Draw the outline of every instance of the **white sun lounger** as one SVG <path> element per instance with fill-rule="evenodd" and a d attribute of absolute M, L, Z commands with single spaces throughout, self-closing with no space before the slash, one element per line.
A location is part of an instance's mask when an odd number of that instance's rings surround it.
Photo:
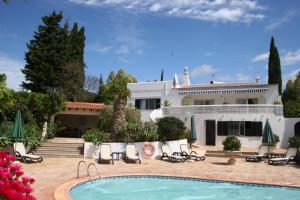
<path fill-rule="evenodd" d="M 100 147 L 99 158 L 98 163 L 100 163 L 102 161 L 111 161 L 112 163 L 113 164 L 114 164 L 113 155 L 112 156 L 111 145 L 109 144 L 101 144 Z"/>
<path fill-rule="evenodd" d="M 183 162 L 187 159 L 184 157 L 180 156 L 180 153 L 178 152 L 172 152 L 171 147 L 170 149 L 169 145 L 164 144 L 163 146 L 162 144 L 162 154 L 161 159 L 162 161 L 165 157 L 166 158 L 171 161 L 174 162 Z"/>
<path fill-rule="evenodd" d="M 290 161 L 294 159 L 297 153 L 297 148 L 289 148 L 284 158 L 272 158 L 268 160 L 269 165 L 270 164 L 277 165 L 281 164 L 279 165 L 285 165 L 289 163 Z"/>
<path fill-rule="evenodd" d="M 15 142 L 17 143 L 13 143 L 14 152 L 16 156 L 17 159 L 23 162 L 34 162 L 32 161 L 38 162 L 42 162 L 43 160 L 44 159 L 40 156 L 31 154 L 27 154 L 25 148 L 24 144 L 20 142 Z"/>
<path fill-rule="evenodd" d="M 131 144 L 129 144 L 126 146 L 125 153 L 125 160 L 129 161 L 131 160 L 140 162 L 138 163 L 141 164 L 141 160 L 140 159 L 139 154 L 136 150 L 136 149 L 135 145 Z"/>
<path fill-rule="evenodd" d="M 204 161 L 205 159 L 205 155 L 203 154 L 198 154 L 194 151 L 191 151 L 189 150 L 187 145 L 185 144 L 181 144 L 180 147 L 181 151 L 181 155 L 189 159 L 193 159 L 197 161 L 201 161 L 199 160 Z"/>
<path fill-rule="evenodd" d="M 262 146 L 260 146 L 259 150 L 258 155 L 249 155 L 246 157 L 246 161 L 254 161 L 258 162 L 256 161 L 261 161 L 266 158 L 267 158 L 267 156 L 269 152 L 269 147 L 264 145 Z"/>

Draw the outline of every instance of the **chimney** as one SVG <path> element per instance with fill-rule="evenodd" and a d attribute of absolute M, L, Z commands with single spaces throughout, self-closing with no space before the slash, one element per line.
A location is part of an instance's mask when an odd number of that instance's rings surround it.
<path fill-rule="evenodd" d="M 176 88 L 179 84 L 177 75 L 175 72 L 173 80 L 173 87 Z"/>
<path fill-rule="evenodd" d="M 256 84 L 259 84 L 260 82 L 260 78 L 258 74 L 256 77 Z"/>
<path fill-rule="evenodd" d="M 183 86 L 189 86 L 190 84 L 190 80 L 189 76 L 188 67 L 185 67 L 184 70 L 183 82 Z"/>

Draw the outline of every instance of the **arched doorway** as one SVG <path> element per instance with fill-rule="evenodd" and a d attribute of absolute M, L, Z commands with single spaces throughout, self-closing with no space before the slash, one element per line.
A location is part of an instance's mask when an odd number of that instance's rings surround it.
<path fill-rule="evenodd" d="M 296 137 L 300 137 L 300 122 L 297 122 L 294 127 L 294 134 Z"/>

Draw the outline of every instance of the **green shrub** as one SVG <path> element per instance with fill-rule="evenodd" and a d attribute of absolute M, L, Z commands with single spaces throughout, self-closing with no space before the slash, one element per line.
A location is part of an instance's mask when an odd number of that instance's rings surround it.
<path fill-rule="evenodd" d="M 127 123 L 127 121 L 124 126 L 120 131 L 118 138 L 119 138 L 119 142 L 128 142 L 126 143 L 133 142 L 137 142 L 154 141 L 158 140 L 158 136 L 157 127 L 154 123 L 150 122 L 144 122 L 144 123 L 140 121 L 134 121 L 136 122 L 131 122 Z"/>
<path fill-rule="evenodd" d="M 141 116 L 140 111 L 133 107 L 127 107 L 126 110 L 126 122 L 132 122 L 139 121 Z"/>
<path fill-rule="evenodd" d="M 241 143 L 239 139 L 235 136 L 227 136 L 223 142 L 224 147 L 223 149 L 227 151 L 239 151 L 241 147 Z"/>
<path fill-rule="evenodd" d="M 28 123 L 24 126 L 23 130 L 24 138 L 24 145 L 30 147 L 30 149 L 34 149 L 39 146 L 42 142 L 42 130 L 40 129 L 39 128 L 37 124 L 33 123 Z"/>
<path fill-rule="evenodd" d="M 297 137 L 293 136 L 294 137 L 291 137 L 288 139 L 288 143 L 290 148 L 300 148 L 300 137 Z"/>
<path fill-rule="evenodd" d="M 186 129 L 186 128 L 184 124 L 180 119 L 173 117 L 166 117 L 159 119 L 158 122 L 157 121 L 159 138 L 162 141 L 174 140 L 183 139 L 184 137 L 184 133 Z"/>
<path fill-rule="evenodd" d="M 13 125 L 11 122 L 5 122 L 7 123 L 2 123 L 0 126 L 0 145 L 1 147 L 5 147 L 11 145 L 12 143 L 12 141 L 10 137 Z"/>
<path fill-rule="evenodd" d="M 62 123 L 58 121 L 59 122 L 50 123 L 48 127 L 47 128 L 47 133 L 46 138 L 54 138 L 57 133 L 64 130 L 65 128 Z"/>
<path fill-rule="evenodd" d="M 101 111 L 98 117 L 98 126 L 97 124 L 98 129 L 104 132 L 108 133 L 112 132 L 112 122 L 113 114 L 113 110 L 112 106 L 104 106 L 106 107 L 102 110 Z"/>
<path fill-rule="evenodd" d="M 12 142 L 10 138 L 6 136 L 0 136 L 0 147 L 6 147 L 12 144 Z"/>
<path fill-rule="evenodd" d="M 113 113 L 113 107 L 111 106 L 106 106 L 100 113 L 98 117 L 98 123 L 97 127 L 102 131 L 108 133 L 112 132 Z M 140 111 L 132 107 L 127 107 L 126 110 L 126 122 L 131 123 L 131 122 L 135 122 L 140 120 Z"/>
<path fill-rule="evenodd" d="M 87 130 L 82 137 L 83 137 L 84 141 L 87 142 L 92 142 L 96 145 L 98 145 L 103 142 L 107 142 L 109 137 L 109 135 L 108 134 L 103 132 L 96 128 L 92 128 L 92 129 Z"/>

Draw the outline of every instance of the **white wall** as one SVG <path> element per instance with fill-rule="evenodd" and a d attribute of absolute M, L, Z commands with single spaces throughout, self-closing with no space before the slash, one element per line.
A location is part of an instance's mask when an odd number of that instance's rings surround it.
<path fill-rule="evenodd" d="M 195 114 L 195 119 L 197 139 L 197 144 L 202 145 L 206 145 L 206 132 L 205 121 L 207 120 L 226 121 L 262 121 L 264 126 L 267 118 L 269 121 L 273 132 L 279 136 L 281 141 L 278 144 L 278 146 L 285 147 L 287 146 L 287 140 L 284 136 L 285 121 L 283 116 L 277 116 L 273 114 Z M 259 147 L 261 144 L 262 137 L 254 137 L 240 136 L 237 138 L 241 139 L 242 147 Z M 181 119 L 185 124 L 187 128 L 190 128 L 190 123 L 191 125 L 190 119 L 193 113 L 186 113 L 182 112 L 181 116 L 174 116 Z M 216 146 L 222 146 L 222 141 L 224 140 L 224 136 L 217 136 L 217 124 L 215 133 L 216 137 Z"/>
<path fill-rule="evenodd" d="M 163 143 L 158 141 L 156 142 L 143 142 L 131 143 L 129 144 L 134 144 L 136 147 L 136 149 L 139 153 L 141 160 L 146 159 L 159 159 L 162 154 L 161 149 L 161 147 Z M 92 143 L 86 142 L 84 146 L 84 158 L 88 158 L 99 159 L 100 145 L 97 146 Z M 187 144 L 187 139 L 182 139 L 184 140 L 167 141 L 166 144 L 168 144 L 173 152 L 180 152 L 180 145 L 183 144 Z M 127 144 L 125 143 L 104 143 L 106 144 L 110 144 L 111 146 L 112 152 L 124 152 Z M 155 151 L 152 157 L 149 157 L 144 154 L 143 148 L 144 144 L 151 144 L 155 147 Z"/>
<path fill-rule="evenodd" d="M 300 122 L 300 118 L 285 118 L 285 126 L 284 141 L 286 141 L 287 142 L 289 137 L 295 136 L 294 129 L 296 123 L 299 122 Z"/>

